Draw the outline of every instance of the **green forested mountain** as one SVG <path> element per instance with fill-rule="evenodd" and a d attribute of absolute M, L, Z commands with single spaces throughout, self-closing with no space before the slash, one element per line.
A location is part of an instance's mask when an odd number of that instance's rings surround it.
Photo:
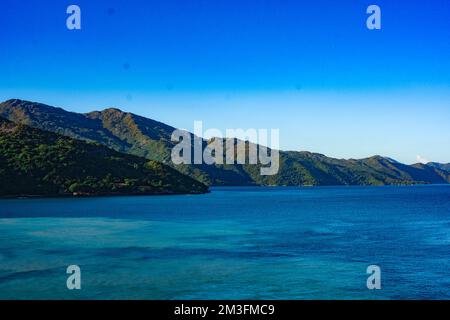
<path fill-rule="evenodd" d="M 84 195 L 143 194 L 158 194 L 201 193 L 207 191 L 207 186 L 187 176 L 181 174 L 174 169 L 155 161 L 127 154 L 120 153 L 101 145 L 78 140 L 58 134 L 33 128 L 26 125 L 13 123 L 0 117 L 0 196 L 37 195 L 69 195 L 73 194 Z"/>
<path fill-rule="evenodd" d="M 284 152 L 282 158 L 282 162 L 279 175 L 287 177 L 281 179 L 276 176 L 272 176 L 277 180 L 275 183 L 282 181 L 291 181 L 287 184 L 295 184 L 301 179 L 306 179 L 306 184 L 317 185 L 390 185 L 409 184 L 450 183 L 450 174 L 441 170 L 418 164 L 410 166 L 396 162 L 384 157 L 376 156 L 364 159 L 353 159 L 347 160 L 330 158 L 323 155 L 306 152 Z M 292 175 L 292 170 L 296 173 Z"/>
<path fill-rule="evenodd" d="M 303 185 L 378 185 L 432 183 L 450 183 L 450 172 L 439 167 L 419 164 L 408 166 L 384 157 L 376 156 L 365 159 L 353 159 L 349 160 L 329 158 L 323 155 L 309 152 L 280 151 L 280 169 L 277 175 L 269 176 L 260 176 L 259 165 L 182 165 L 174 166 L 177 170 L 209 185 L 284 185 L 288 186 Z M 159 161 L 171 166 L 170 153 L 174 144 L 171 140 L 171 135 L 175 128 L 159 122 L 115 109 L 109 109 L 82 114 L 74 113 L 42 104 L 14 99 L 0 104 L 0 115 L 12 121 L 55 132 L 74 138 L 97 142 L 119 151 Z"/>
<path fill-rule="evenodd" d="M 124 152 L 154 160 L 171 165 L 170 156 L 171 150 L 174 144 L 171 140 L 171 135 L 175 128 L 156 121 L 118 110 L 113 108 L 82 114 L 67 111 L 39 103 L 14 99 L 0 103 L 0 116 L 15 122 L 54 132 L 74 138 L 99 143 L 121 152 Z M 175 166 L 177 170 L 209 185 L 250 185 L 255 184 L 252 179 L 242 166 L 211 166 L 203 164 L 197 165 L 181 165 Z"/>

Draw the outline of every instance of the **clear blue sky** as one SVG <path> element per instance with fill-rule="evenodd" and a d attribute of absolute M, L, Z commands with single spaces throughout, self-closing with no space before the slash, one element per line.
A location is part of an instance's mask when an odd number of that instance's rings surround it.
<path fill-rule="evenodd" d="M 417 162 L 417 156 L 434 161 L 450 162 L 450 2 L 446 0 L 409 1 L 359 0 L 314 1 L 288 0 L 184 0 L 134 1 L 50 0 L 32 1 L 2 0 L 0 6 L 0 99 L 19 98 L 42 102 L 81 112 L 113 106 L 159 120 L 178 127 L 192 129 L 194 120 L 203 120 L 205 127 L 225 128 L 280 128 L 281 149 L 314 151 L 341 158 L 359 158 L 377 154 L 386 155 L 407 163 Z M 366 28 L 366 7 L 377 3 L 382 9 L 382 30 L 372 32 Z M 81 7 L 82 30 L 71 31 L 66 28 L 66 7 L 74 3 Z"/>

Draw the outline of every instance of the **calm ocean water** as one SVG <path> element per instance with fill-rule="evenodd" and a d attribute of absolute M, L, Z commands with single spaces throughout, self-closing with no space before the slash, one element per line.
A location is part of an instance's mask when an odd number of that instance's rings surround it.
<path fill-rule="evenodd" d="M 211 194 L 186 196 L 114 197 L 70 199 L 20 199 L 0 200 L 0 299 L 394 299 L 450 299 L 450 186 L 417 186 L 413 187 L 334 187 L 300 188 L 214 188 Z M 69 291 L 66 287 L 66 267 L 72 263 L 81 267 L 82 289 Z M 381 266 L 382 290 L 367 290 L 366 285 L 366 267 L 373 264 Z"/>

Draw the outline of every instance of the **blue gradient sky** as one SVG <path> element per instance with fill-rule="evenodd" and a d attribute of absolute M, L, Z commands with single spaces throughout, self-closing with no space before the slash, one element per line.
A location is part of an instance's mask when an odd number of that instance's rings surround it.
<path fill-rule="evenodd" d="M 450 162 L 450 2 L 446 0 L 408 1 L 352 0 L 324 1 L 276 0 L 270 1 L 236 0 L 86 1 L 82 0 L 32 1 L 1 0 L 0 5 L 0 99 L 21 98 L 56 105 L 72 111 L 83 112 L 114 106 L 180 127 L 193 130 L 193 120 L 204 120 L 204 127 L 227 128 L 280 128 L 281 149 L 314 151 L 341 158 L 359 158 L 377 154 L 386 155 L 407 163 L 417 162 L 417 155 L 432 161 Z M 371 31 L 366 28 L 366 7 L 376 3 L 382 8 L 382 31 Z M 66 30 L 66 7 L 77 3 L 82 9 L 82 31 Z"/>

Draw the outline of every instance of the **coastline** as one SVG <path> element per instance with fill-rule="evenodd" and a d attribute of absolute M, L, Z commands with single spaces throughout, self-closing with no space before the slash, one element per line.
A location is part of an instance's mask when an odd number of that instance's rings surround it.
<path fill-rule="evenodd" d="M 165 196 L 188 195 L 198 195 L 210 193 L 211 192 L 208 188 L 205 192 L 171 192 L 149 193 L 107 193 L 85 194 L 60 194 L 38 195 L 0 195 L 0 200 L 5 199 L 41 199 L 50 198 L 48 199 L 55 198 L 86 198 L 105 197 L 138 196 Z"/>
<path fill-rule="evenodd" d="M 197 195 L 208 194 L 215 190 L 226 191 L 228 190 L 235 191 L 240 188 L 245 189 L 253 189 L 258 190 L 267 189 L 271 190 L 278 189 L 282 190 L 285 189 L 310 189 L 333 188 L 357 188 L 364 187 L 377 189 L 385 187 L 388 188 L 402 187 L 406 188 L 411 187 L 417 187 L 450 186 L 450 184 L 403 184 L 399 185 L 308 185 L 303 186 L 301 185 L 297 186 L 249 185 L 224 186 L 216 185 L 209 186 L 205 192 L 191 192 L 187 193 L 179 192 L 144 193 L 109 193 L 87 194 L 62 194 L 40 195 L 31 195 L 27 194 L 23 195 L 0 195 L 0 200 L 9 200 L 14 199 L 18 200 L 35 199 L 50 199 L 65 198 L 69 199 L 80 198 L 98 198 L 116 197 L 160 196 L 170 196 L 193 195 Z"/>

